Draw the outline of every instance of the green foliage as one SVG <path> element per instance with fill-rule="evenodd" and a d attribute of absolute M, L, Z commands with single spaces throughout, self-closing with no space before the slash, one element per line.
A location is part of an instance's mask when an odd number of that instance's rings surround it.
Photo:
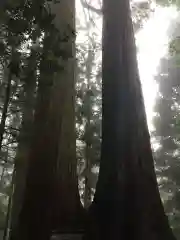
<path fill-rule="evenodd" d="M 156 3 L 162 6 L 166 7 L 174 5 L 175 6 L 180 7 L 180 1 L 178 0 L 156 0 Z"/>
<path fill-rule="evenodd" d="M 133 2 L 132 7 L 131 5 L 132 17 L 133 23 L 135 32 L 142 28 L 145 21 L 148 20 L 148 19 L 150 15 L 153 10 L 151 7 L 150 2 L 151 1 L 144 1 L 140 2 Z"/>
<path fill-rule="evenodd" d="M 97 172 L 96 175 L 93 171 L 93 167 L 97 168 L 99 164 L 100 158 L 101 132 L 101 79 L 99 73 L 100 69 L 95 70 L 96 64 L 97 64 L 96 53 L 98 47 L 95 43 L 93 39 L 89 39 L 90 44 L 81 48 L 79 56 L 79 71 L 77 85 L 76 110 L 76 117 L 77 147 L 77 154 L 78 162 L 80 189 L 81 197 L 83 202 L 85 201 L 85 197 L 84 193 L 87 186 L 91 189 L 91 194 L 92 196 L 96 184 L 97 178 Z M 88 178 L 88 181 L 85 181 L 85 178 Z M 80 61 L 80 59 L 84 59 L 84 61 Z"/>
<path fill-rule="evenodd" d="M 180 38 L 178 37 L 177 37 L 171 41 L 169 45 L 169 51 L 171 55 L 177 54 L 175 55 L 180 54 Z"/>
<path fill-rule="evenodd" d="M 179 132 L 180 122 L 179 118 L 180 114 L 179 108 L 180 96 L 179 92 L 180 86 L 179 79 L 180 69 L 180 65 L 178 64 L 179 58 L 179 37 L 174 38 L 172 35 L 172 40 L 169 46 L 169 54 L 161 60 L 159 71 L 158 75 L 156 79 L 159 86 L 159 93 L 156 102 L 155 110 L 156 114 L 154 121 L 155 130 L 154 135 L 156 139 L 159 144 L 159 149 L 155 152 L 157 172 L 160 178 L 160 190 L 165 194 L 166 198 L 164 201 L 165 210 L 169 217 L 170 223 L 178 240 L 180 236 L 179 228 L 180 226 L 180 220 L 179 216 L 180 208 L 180 197 L 179 193 L 180 185 L 180 164 L 179 160 L 180 154 L 179 148 L 180 144 L 180 137 Z M 179 35 L 179 24 L 176 30 L 175 35 Z"/>

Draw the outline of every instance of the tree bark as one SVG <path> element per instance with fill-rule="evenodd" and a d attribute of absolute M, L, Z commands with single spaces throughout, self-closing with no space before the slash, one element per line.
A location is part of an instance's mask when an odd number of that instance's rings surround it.
<path fill-rule="evenodd" d="M 91 220 L 94 227 L 87 235 L 87 239 L 123 239 L 146 240 L 168 240 L 175 239 L 169 226 L 167 218 L 165 215 L 158 189 L 154 167 L 149 135 L 144 105 L 138 71 L 136 56 L 134 36 L 130 10 L 129 1 L 125 0 L 104 0 L 103 11 L 104 18 L 103 35 L 102 79 L 102 141 L 101 156 L 100 173 L 94 200 L 90 210 Z"/>
<path fill-rule="evenodd" d="M 5 92 L 4 103 L 2 111 L 2 115 L 0 125 L 0 151 L 2 151 L 3 136 L 5 131 L 5 127 L 7 115 L 8 109 L 11 93 L 11 86 L 12 74 L 10 70 L 10 69 L 7 68 L 5 72 L 5 77 L 7 77 L 7 84 Z"/>
<path fill-rule="evenodd" d="M 40 78 L 38 83 L 37 100 L 35 111 L 33 127 L 33 133 L 31 141 L 30 148 L 28 156 L 28 166 L 26 179 L 25 186 L 25 190 L 23 198 L 23 202 L 21 208 L 17 225 L 17 230 L 15 235 L 13 235 L 13 240 L 31 240 L 36 239 L 41 240 L 49 240 L 50 236 L 51 224 L 51 209 L 50 209 L 52 197 L 52 178 L 55 168 L 55 157 L 57 149 L 57 143 L 56 145 L 57 137 L 55 134 L 55 126 L 57 129 L 57 122 L 54 122 L 50 111 L 52 86 L 49 82 L 50 75 L 44 74 L 42 69 L 44 64 L 44 60 L 42 59 L 40 69 Z M 46 54 L 45 49 L 43 54 L 45 59 Z"/>
<path fill-rule="evenodd" d="M 59 232 L 76 231 L 74 232 L 81 231 L 84 225 L 83 221 L 84 219 L 84 210 L 80 202 L 78 186 L 77 170 L 76 151 L 75 124 L 75 78 L 76 80 L 75 69 L 76 65 L 75 58 L 75 0 L 61 0 L 58 5 L 51 5 L 51 12 L 55 14 L 54 25 L 59 31 L 62 37 L 65 35 L 69 36 L 68 41 L 63 45 L 63 49 L 67 52 L 69 52 L 71 56 L 68 60 L 63 62 L 64 70 L 56 78 L 59 83 L 56 89 L 54 104 L 54 111 L 57 112 L 56 105 L 57 101 L 61 102 L 61 109 L 59 113 L 61 121 L 61 125 L 59 130 L 58 149 L 57 164 L 54 195 L 53 222 L 53 226 L 54 230 Z"/>
<path fill-rule="evenodd" d="M 61 71 L 48 74 L 45 70 L 46 62 L 49 52 L 49 36 L 45 34 L 44 45 L 44 54 L 42 58 L 40 69 L 40 78 L 38 86 L 37 103 L 35 111 L 32 143 L 28 159 L 29 164 L 27 174 L 25 194 L 19 219 L 17 235 L 15 240 L 49 240 L 53 230 L 59 231 L 72 230 L 73 227 L 79 226 L 79 209 L 81 209 L 77 182 L 76 169 L 75 145 L 74 118 L 74 73 L 75 62 L 74 43 L 74 16 L 75 6 L 73 0 L 64 0 L 50 5 L 51 11 L 55 15 L 54 24 L 59 31 L 59 36 L 66 39 L 62 42 L 58 40 L 61 50 L 70 57 L 60 59 L 59 64 L 61 67 Z"/>
<path fill-rule="evenodd" d="M 17 152 L 15 159 L 13 176 L 12 181 L 12 208 L 10 216 L 10 228 L 11 230 L 10 235 L 10 239 L 13 239 L 16 234 L 16 229 L 18 224 L 18 220 L 22 205 L 23 201 L 23 197 L 25 189 L 25 181 L 27 173 L 28 165 L 28 156 L 29 154 L 32 135 L 32 126 L 34 118 L 34 112 L 33 114 L 34 108 L 35 97 L 36 83 L 36 67 L 37 69 L 36 52 L 32 51 L 29 61 L 29 64 L 24 86 L 24 103 L 22 111 L 22 120 L 20 132 L 19 141 Z"/>

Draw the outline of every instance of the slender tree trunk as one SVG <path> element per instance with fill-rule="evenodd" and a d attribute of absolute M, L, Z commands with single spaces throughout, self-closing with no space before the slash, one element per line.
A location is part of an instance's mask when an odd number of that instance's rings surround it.
<path fill-rule="evenodd" d="M 5 224 L 3 236 L 3 240 L 9 239 L 9 229 L 11 217 L 10 215 L 11 215 L 12 200 L 12 196 L 13 194 L 11 191 L 11 195 L 10 193 L 8 202 L 7 211 L 7 212 Z M 13 175 L 12 180 L 14 177 L 14 172 L 13 170 Z M 11 185 L 12 187 L 12 184 Z"/>
<path fill-rule="evenodd" d="M 146 118 L 142 94 L 137 65 L 134 36 L 130 12 L 129 1 L 125 0 L 104 0 L 103 12 L 104 14 L 103 39 L 103 55 L 102 78 L 102 142 L 100 172 L 94 201 L 90 211 L 94 225 L 95 237 L 89 232 L 88 239 L 123 239 L 146 240 L 168 240 L 175 239 L 169 226 L 167 218 L 165 215 L 158 189 L 154 167 L 149 135 Z"/>
<path fill-rule="evenodd" d="M 3 136 L 5 131 L 5 126 L 7 115 L 8 109 L 11 93 L 11 85 L 12 75 L 10 69 L 6 69 L 5 77 L 7 77 L 7 84 L 5 92 L 4 103 L 2 111 L 2 115 L 0 125 L 0 152 L 2 149 Z"/>
<path fill-rule="evenodd" d="M 90 152 L 91 151 L 90 148 L 89 144 L 86 143 L 86 159 L 85 176 L 85 181 L 84 198 L 84 206 L 87 210 L 91 204 L 91 186 L 90 181 L 91 169 Z"/>
<path fill-rule="evenodd" d="M 92 138 L 91 135 L 92 135 L 91 130 L 91 122 L 90 122 L 92 115 L 91 95 L 91 86 L 90 88 L 91 82 L 92 66 L 94 57 L 93 54 L 92 46 L 89 44 L 88 54 L 86 66 L 86 71 L 87 87 L 87 91 L 86 95 L 87 99 L 87 120 L 85 129 L 86 133 L 86 138 L 85 142 L 86 146 L 85 153 L 86 159 L 85 174 L 85 181 L 84 200 L 84 205 L 87 210 L 91 204 L 91 183 L 90 179 L 91 175 L 91 169 L 92 165 L 91 160 L 91 144 L 92 146 L 91 139 Z"/>

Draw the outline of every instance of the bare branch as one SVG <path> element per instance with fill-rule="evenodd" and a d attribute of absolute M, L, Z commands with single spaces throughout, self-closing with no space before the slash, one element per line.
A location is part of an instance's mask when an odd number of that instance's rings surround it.
<path fill-rule="evenodd" d="M 102 15 L 102 9 L 100 9 L 96 8 L 89 4 L 88 4 L 86 0 L 81 0 L 81 3 L 83 7 L 94 12 L 99 15 Z"/>

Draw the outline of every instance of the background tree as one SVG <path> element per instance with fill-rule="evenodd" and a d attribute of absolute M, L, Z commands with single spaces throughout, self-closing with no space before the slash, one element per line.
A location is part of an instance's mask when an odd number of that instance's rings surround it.
<path fill-rule="evenodd" d="M 3 74 L 2 82 L 4 86 L 1 92 L 1 96 L 3 107 L 1 122 L 1 167 L 2 171 L 1 180 L 1 187 L 9 190 L 4 192 L 6 199 L 5 204 L 7 204 L 7 196 L 11 194 L 10 188 L 10 184 L 12 173 L 13 162 L 15 156 L 17 143 L 17 138 L 19 133 L 19 129 L 21 120 L 22 107 L 24 99 L 24 85 L 26 85 L 25 79 L 23 77 L 24 70 L 23 69 L 25 65 L 25 60 L 28 56 L 28 54 L 23 54 L 23 49 L 25 45 L 26 40 L 31 31 L 29 28 L 29 19 L 25 19 L 23 14 L 23 10 L 27 11 L 29 2 L 24 7 L 20 2 L 16 2 L 16 4 L 12 4 L 8 3 L 2 11 L 1 18 L 1 63 Z M 9 83 L 6 85 L 7 81 Z"/>
<path fill-rule="evenodd" d="M 179 103 L 180 99 L 179 90 L 180 86 L 179 81 L 179 53 L 178 49 L 179 45 L 178 37 L 180 33 L 179 28 L 178 22 L 174 28 L 174 33 L 171 37 L 170 47 L 169 52 L 166 57 L 161 60 L 159 68 L 159 72 L 156 78 L 157 82 L 159 85 L 159 92 L 156 101 L 155 109 L 156 115 L 154 118 L 154 124 L 155 130 L 153 134 L 158 144 L 158 148 L 155 152 L 157 173 L 159 177 L 160 185 L 160 189 L 163 193 L 165 204 L 165 209 L 169 217 L 170 222 L 175 234 L 178 240 L 180 235 L 179 228 L 180 224 L 179 205 L 179 141 Z"/>
<path fill-rule="evenodd" d="M 101 64 L 100 57 L 101 53 L 100 34 L 99 29 L 92 23 L 92 17 L 95 22 L 100 20 L 102 16 L 96 15 L 94 17 L 94 12 L 90 13 L 88 9 L 83 9 L 82 7 L 82 12 L 84 21 L 84 25 L 83 23 L 77 25 L 77 29 L 80 33 L 85 35 L 83 43 L 81 43 L 77 35 L 77 48 L 78 66 L 76 90 L 77 94 L 76 99 L 76 121 L 77 143 L 78 172 L 79 178 L 79 187 L 82 201 L 85 207 L 89 207 L 93 197 L 96 185 L 100 154 L 100 146 L 101 138 L 100 134 L 101 128 Z M 83 24 L 84 28 L 82 30 Z"/>

